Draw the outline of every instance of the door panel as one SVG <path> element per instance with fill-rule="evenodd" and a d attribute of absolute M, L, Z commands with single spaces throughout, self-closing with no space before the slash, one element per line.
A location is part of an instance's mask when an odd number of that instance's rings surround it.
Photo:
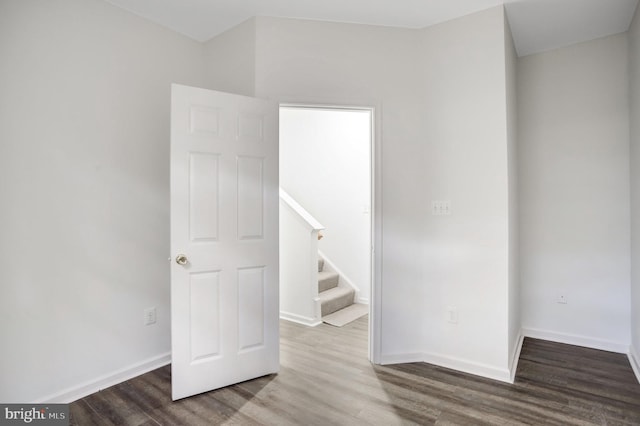
<path fill-rule="evenodd" d="M 190 153 L 189 200 L 189 211 L 190 215 L 189 222 L 191 241 L 216 241 L 218 238 L 218 216 L 219 204 L 218 200 L 219 186 L 219 156 L 215 154 L 205 153 Z"/>
<path fill-rule="evenodd" d="M 237 161 L 238 173 L 237 193 L 238 205 L 238 237 L 243 240 L 246 239 L 263 239 L 263 203 L 264 195 L 263 168 L 264 158 L 239 156 Z"/>
<path fill-rule="evenodd" d="M 278 105 L 262 100 L 173 84 L 171 120 L 171 253 L 172 343 L 172 395 L 174 400 L 253 378 L 277 372 L 279 367 L 278 338 Z M 188 260 L 183 266 L 174 261 L 178 254 L 185 254 Z"/>
<path fill-rule="evenodd" d="M 242 353 L 248 350 L 259 349 L 264 346 L 265 324 L 263 320 L 264 316 L 264 294 L 265 290 L 264 275 L 264 268 L 249 268 L 243 269 L 238 272 L 238 284 L 239 294 L 238 298 L 239 306 L 239 349 Z"/>

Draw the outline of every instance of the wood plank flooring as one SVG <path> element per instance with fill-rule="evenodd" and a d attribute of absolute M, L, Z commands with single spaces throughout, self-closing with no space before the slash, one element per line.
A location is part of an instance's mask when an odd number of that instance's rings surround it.
<path fill-rule="evenodd" d="M 640 387 L 624 355 L 525 338 L 515 383 L 510 385 L 422 363 L 387 366 L 373 366 L 367 360 L 367 316 L 339 329 L 326 325 L 309 328 L 285 321 L 281 322 L 281 370 L 279 374 L 264 377 L 175 402 L 170 399 L 170 366 L 164 367 L 71 403 L 71 424 L 76 425 L 316 425 L 550 425 L 640 425 Z"/>

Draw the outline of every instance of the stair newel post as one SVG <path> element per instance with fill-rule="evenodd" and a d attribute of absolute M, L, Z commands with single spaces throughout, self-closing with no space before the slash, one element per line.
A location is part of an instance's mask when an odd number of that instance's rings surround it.
<path fill-rule="evenodd" d="M 311 263 L 311 272 L 309 284 L 311 288 L 311 292 L 313 296 L 314 310 L 314 318 L 320 322 L 322 321 L 321 302 L 319 297 L 318 280 L 318 254 L 319 242 L 322 236 L 319 229 L 313 229 L 310 241 L 310 258 L 314 260 Z"/>

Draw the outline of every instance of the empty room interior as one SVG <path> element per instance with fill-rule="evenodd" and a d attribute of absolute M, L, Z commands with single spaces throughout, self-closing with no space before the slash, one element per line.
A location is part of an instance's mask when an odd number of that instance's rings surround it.
<path fill-rule="evenodd" d="M 0 404 L 71 404 L 72 424 L 605 424 L 640 424 L 640 14 L 637 0 L 326 1 L 308 5 L 290 1 L 176 0 L 0 0 L 0 281 L 3 294 L 0 298 Z M 247 235 L 239 244 L 252 245 L 273 237 L 268 264 L 238 273 L 244 289 L 261 288 L 263 293 L 246 295 L 248 309 L 270 318 L 257 333 L 240 319 L 239 332 L 280 346 L 268 369 L 208 393 L 196 386 L 193 397 L 171 396 L 172 352 L 176 350 L 176 277 L 200 256 L 174 250 L 176 140 L 204 144 L 212 131 L 207 99 L 254 101 L 275 113 L 273 124 L 233 121 L 240 149 L 245 136 L 276 144 L 262 157 L 241 152 L 231 165 L 263 185 L 255 193 L 243 176 L 227 180 L 259 195 L 257 231 L 237 213 L 243 199 L 211 208 L 222 224 L 191 246 L 217 245 L 228 230 Z M 314 126 L 299 114 L 313 110 L 352 112 L 364 119 L 364 143 L 357 150 L 344 142 L 306 147 L 299 139 Z M 347 290 L 349 300 L 364 309 L 355 321 L 339 327 L 324 323 L 316 264 L 318 249 L 325 258 L 325 268 L 343 273 L 334 291 Z M 307 239 L 295 247 L 293 233 L 283 239 L 283 187 L 292 203 L 320 213 L 317 222 L 304 212 Z M 302 305 L 291 302 L 283 287 L 298 282 L 283 261 L 312 282 Z M 194 134 L 178 135 L 175 104 L 182 94 L 199 100 L 183 126 Z M 223 157 L 194 150 L 185 164 L 215 166 L 223 180 Z M 363 193 L 353 193 L 355 163 L 343 164 L 327 150 L 355 151 Z M 226 343 L 201 349 L 221 358 L 230 347 Z M 225 293 L 191 285 L 203 294 L 225 301 Z M 289 126 L 280 121 L 280 186 L 278 182 L 278 110 Z M 355 260 L 351 247 L 356 235 L 364 241 Z M 267 282 L 280 271 L 280 295 Z M 231 226 L 221 221 L 231 213 L 241 218 Z M 217 321 L 217 312 L 191 317 Z M 295 157 L 283 154 L 285 146 L 297 150 Z M 240 352 L 258 351 L 250 341 Z M 201 273 L 201 287 L 214 275 Z M 214 125 L 226 132 L 222 117 Z"/>

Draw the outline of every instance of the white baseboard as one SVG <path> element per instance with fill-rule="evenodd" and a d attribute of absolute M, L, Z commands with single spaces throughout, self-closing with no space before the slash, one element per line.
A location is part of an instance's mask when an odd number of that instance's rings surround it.
<path fill-rule="evenodd" d="M 43 397 L 35 401 L 35 403 L 70 403 L 101 390 L 120 383 L 171 363 L 171 352 L 166 353 L 115 371 L 92 380 L 66 389 L 60 392 Z"/>
<path fill-rule="evenodd" d="M 314 327 L 321 324 L 323 321 L 313 318 L 299 315 L 282 311 L 280 311 L 280 319 L 292 322 L 311 327 Z"/>
<path fill-rule="evenodd" d="M 380 365 L 385 365 L 405 363 L 422 362 L 424 361 L 424 355 L 421 353 L 408 353 L 404 354 L 382 354 L 380 358 Z"/>
<path fill-rule="evenodd" d="M 518 334 L 517 341 L 510 359 L 509 369 L 510 371 L 510 383 L 514 383 L 519 360 L 524 340 L 524 335 L 521 329 Z"/>
<path fill-rule="evenodd" d="M 476 362 L 432 353 L 426 353 L 422 355 L 424 362 L 459 371 L 466 373 L 475 375 L 508 383 L 512 383 L 509 369 L 502 369 Z"/>
<path fill-rule="evenodd" d="M 405 354 L 383 354 L 381 357 L 381 365 L 397 364 L 404 363 L 423 362 L 455 370 L 508 383 L 513 383 L 510 379 L 510 372 L 506 369 L 502 370 L 494 367 L 470 361 L 458 359 L 437 354 L 427 353 L 407 353 Z"/>
<path fill-rule="evenodd" d="M 369 305 L 369 299 L 367 298 L 358 297 L 356 301 L 356 303 L 360 304 Z"/>
<path fill-rule="evenodd" d="M 584 336 L 562 333 L 530 328 L 523 328 L 522 332 L 525 337 L 528 337 L 556 342 L 595 349 L 625 354 L 629 353 L 629 343 L 624 343 L 611 341 Z"/>
<path fill-rule="evenodd" d="M 639 358 L 638 353 L 635 349 L 633 345 L 631 345 L 629 351 L 628 355 L 629 361 L 636 377 L 639 383 L 640 383 L 640 356 Z"/>

